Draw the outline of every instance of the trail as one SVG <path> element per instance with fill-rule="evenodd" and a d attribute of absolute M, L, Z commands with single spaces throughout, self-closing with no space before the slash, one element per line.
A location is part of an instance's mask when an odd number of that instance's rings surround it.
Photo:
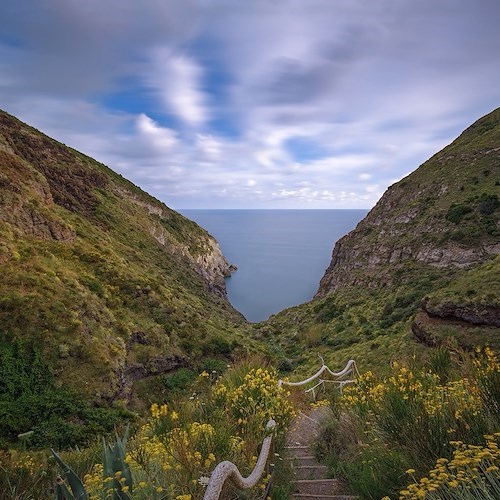
<path fill-rule="evenodd" d="M 293 474 L 293 481 L 290 499 L 322 499 L 353 500 L 357 497 L 344 494 L 344 486 L 339 480 L 328 477 L 328 467 L 318 463 L 314 454 L 314 444 L 318 439 L 322 420 L 329 415 L 329 409 L 325 407 L 318 407 L 304 412 L 300 412 L 293 423 L 287 437 L 285 452 L 285 459 L 290 460 Z"/>

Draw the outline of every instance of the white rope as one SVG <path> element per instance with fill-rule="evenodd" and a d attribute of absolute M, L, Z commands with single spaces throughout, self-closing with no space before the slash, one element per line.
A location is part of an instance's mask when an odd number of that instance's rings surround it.
<path fill-rule="evenodd" d="M 317 388 L 322 385 L 324 381 L 323 380 L 319 380 L 321 381 L 316 384 L 316 385 L 311 388 L 306 390 L 305 392 L 307 393 L 313 391 Z"/>
<path fill-rule="evenodd" d="M 315 374 L 304 380 L 299 382 L 291 382 L 287 381 L 279 380 L 278 385 L 280 387 L 284 384 L 290 386 L 300 386 L 305 385 L 313 381 L 322 375 L 326 371 L 332 376 L 339 378 L 349 374 L 356 373 L 359 377 L 359 373 L 356 364 L 354 360 L 349 360 L 344 369 L 338 372 L 334 372 L 324 363 L 319 370 Z"/>
<path fill-rule="evenodd" d="M 223 461 L 216 466 L 212 474 L 204 496 L 204 500 L 218 500 L 225 482 L 229 479 L 237 488 L 246 489 L 254 487 L 260 479 L 265 469 L 272 443 L 274 437 L 275 421 L 271 419 L 266 426 L 266 430 L 272 433 L 264 439 L 260 453 L 256 464 L 251 474 L 246 478 L 243 477 L 235 464 L 229 461 Z"/>
<path fill-rule="evenodd" d="M 235 464 L 229 461 L 223 461 L 216 466 L 212 473 L 204 496 L 204 500 L 218 500 L 226 481 L 229 480 L 239 489 L 248 489 L 254 487 L 260 479 L 264 471 L 274 439 L 274 431 L 276 424 L 271 418 L 266 425 L 266 430 L 272 432 L 263 441 L 261 450 L 256 464 L 250 475 L 246 478 L 243 477 Z M 356 364 L 354 360 L 349 360 L 345 368 L 338 372 L 334 372 L 327 367 L 322 356 L 318 354 L 322 364 L 321 368 L 312 376 L 300 382 L 290 382 L 279 379 L 277 388 L 281 388 L 283 384 L 291 386 L 301 386 L 313 381 L 326 371 L 331 375 L 338 378 L 348 375 L 359 374 Z M 321 379 L 319 383 L 304 392 L 312 392 L 315 399 L 315 390 L 325 382 L 329 382 L 338 383 L 341 390 L 346 383 L 354 382 L 350 379 L 346 380 L 335 380 L 333 381 Z"/>

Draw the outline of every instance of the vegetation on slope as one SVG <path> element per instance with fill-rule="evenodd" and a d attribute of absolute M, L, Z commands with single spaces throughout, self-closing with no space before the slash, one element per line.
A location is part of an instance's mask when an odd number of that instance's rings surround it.
<path fill-rule="evenodd" d="M 250 341 L 238 330 L 243 318 L 226 302 L 223 278 L 227 265 L 215 241 L 202 228 L 173 211 L 101 164 L 49 138 L 5 113 L 0 112 L 0 288 L 0 358 L 13 357 L 12 345 L 25 346 L 15 351 L 16 363 L 27 365 L 32 352 L 43 359 L 55 385 L 83 398 L 90 404 L 120 408 L 130 403 L 133 409 L 148 406 L 151 397 L 140 386 L 161 390 L 161 383 L 149 384 L 147 378 L 184 366 L 196 365 L 201 359 L 230 357 L 233 351 L 251 349 Z M 21 419 L 0 438 L 9 439 L 32 429 L 32 424 Z M 77 410 L 68 412 L 67 421 L 92 428 L 91 420 Z M 22 375 L 10 372 L 13 385 L 23 385 Z M 9 399 L 9 391 L 1 386 L 0 397 Z M 134 396 L 139 393 L 146 395 L 141 402 Z M 22 411 L 20 404 L 9 418 Z M 35 406 L 45 405 L 41 395 Z M 55 443 L 45 433 L 46 443 Z"/>
<path fill-rule="evenodd" d="M 29 438 L 36 445 L 58 442 L 53 429 L 60 425 L 66 434 L 60 441 L 62 446 L 88 441 L 89 431 L 106 432 L 113 422 L 131 417 L 122 407 L 145 408 L 150 402 L 167 400 L 175 391 L 182 400 L 197 369 L 217 365 L 224 357 L 265 344 L 279 360 L 281 370 L 317 368 L 316 351 L 321 353 L 329 366 L 343 366 L 348 359 L 356 359 L 364 372 L 368 367 L 388 372 L 390 359 L 402 355 L 421 357 L 430 346 L 468 347 L 485 344 L 498 345 L 498 297 L 493 291 L 500 288 L 498 266 L 499 229 L 500 115 L 498 110 L 463 133 L 459 139 L 390 190 L 357 229 L 338 244 L 316 300 L 284 311 L 252 329 L 254 340 L 243 334 L 242 319 L 223 298 L 222 275 L 228 270 L 207 233 L 96 162 L 49 139 L 7 115 L 0 113 L 0 203 L 0 260 L 2 264 L 0 314 L 2 325 L 0 355 L 5 365 L 2 376 L 9 382 L 0 385 L 0 395 L 6 424 L 1 428 L 5 445 L 19 433 L 37 429 Z M 186 432 L 203 416 L 217 421 L 217 415 L 199 407 L 200 414 L 190 409 L 179 433 Z M 430 377 L 420 407 L 435 393 L 446 395 L 448 382 Z M 489 431 L 492 401 L 483 402 L 477 429 Z M 168 472 L 158 457 L 150 456 L 138 465 Z M 32 479 L 34 459 L 23 455 L 18 465 Z M 87 472 L 97 459 L 90 447 L 83 458 Z M 31 420 L 22 414 L 30 404 L 34 409 Z M 392 461 L 395 456 L 382 454 L 376 459 Z M 169 436 L 162 435 L 161 446 L 168 446 Z M 16 387 L 24 387 L 26 396 L 20 398 Z M 162 415 L 170 424 L 174 413 Z M 35 382 L 42 371 L 41 385 Z M 8 453 L 7 461 L 19 452 Z M 58 408 L 68 409 L 65 417 Z"/>
<path fill-rule="evenodd" d="M 422 359 L 410 358 L 403 362 L 394 362 L 386 377 L 367 372 L 352 385 L 345 388 L 341 397 L 333 400 L 333 416 L 325 428 L 319 444 L 319 452 L 335 472 L 342 477 L 361 498 L 485 498 L 497 498 L 500 488 L 500 432 L 500 364 L 496 353 L 489 349 L 472 354 L 458 350 L 451 352 L 441 347 L 428 356 L 426 364 Z"/>
<path fill-rule="evenodd" d="M 393 274 L 405 266 L 407 261 L 414 261 L 436 268 L 463 268 L 481 263 L 500 252 L 500 199 L 500 108 L 479 120 L 452 143 L 434 156 L 401 181 L 390 187 L 364 220 L 359 223 L 356 229 L 337 242 L 331 263 L 322 280 L 318 293 L 319 297 L 346 286 L 359 285 L 373 287 L 392 286 L 395 282 Z"/>
<path fill-rule="evenodd" d="M 500 108 L 471 126 L 455 141 L 397 184 L 391 186 L 374 208 L 356 228 L 336 244 L 331 263 L 321 282 L 317 296 L 312 302 L 288 309 L 274 316 L 268 321 L 254 327 L 257 337 L 265 341 L 286 361 L 282 365 L 292 368 L 305 362 L 309 367 L 315 363 L 316 352 L 320 352 L 330 364 L 341 366 L 351 357 L 366 367 L 387 368 L 393 354 L 404 352 L 412 354 L 443 343 L 450 339 L 466 348 L 485 345 L 500 346 L 500 306 L 498 299 L 500 279 Z"/>
<path fill-rule="evenodd" d="M 149 416 L 143 419 L 128 439 L 124 460 L 115 460 L 111 474 L 105 459 L 100 454 L 101 445 L 97 441 L 87 449 L 62 452 L 61 456 L 82 479 L 85 487 L 92 498 L 111 497 L 116 490 L 115 498 L 154 499 L 173 498 L 186 500 L 202 498 L 209 477 L 216 464 L 223 460 L 231 460 L 246 477 L 255 465 L 262 441 L 266 436 L 266 424 L 271 417 L 277 422 L 277 452 L 283 445 L 285 432 L 295 412 L 286 389 L 278 388 L 277 371 L 260 357 L 238 362 L 223 373 L 202 371 L 176 401 L 152 403 Z M 10 454 L 0 452 L 0 489 L 7 493 L 7 498 L 49 498 L 55 475 L 59 468 L 47 451 L 33 452 L 10 451 Z M 260 498 L 270 476 L 264 475 L 258 486 L 245 494 L 247 498 Z M 223 498 L 234 498 L 236 493 L 228 484 Z"/>

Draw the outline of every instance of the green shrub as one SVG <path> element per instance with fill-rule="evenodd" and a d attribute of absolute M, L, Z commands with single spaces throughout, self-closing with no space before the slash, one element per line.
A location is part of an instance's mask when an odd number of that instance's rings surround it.
<path fill-rule="evenodd" d="M 170 374 L 162 375 L 160 379 L 162 386 L 170 393 L 177 393 L 182 391 L 186 389 L 196 378 L 196 374 L 193 370 L 186 368 L 181 368 L 176 371 Z"/>
<path fill-rule="evenodd" d="M 500 206 L 500 201 L 497 195 L 483 195 L 480 200 L 478 207 L 480 214 L 485 215 L 490 215 L 497 210 Z"/>
<path fill-rule="evenodd" d="M 397 492 L 408 482 L 404 470 L 418 478 L 434 467 L 438 459 L 445 462 L 451 459 L 456 443 L 469 443 L 475 449 L 484 444 L 486 437 L 498 430 L 500 410 L 500 361 L 495 352 L 488 348 L 476 355 L 469 364 L 470 354 L 451 352 L 441 348 L 433 352 L 426 364 L 411 358 L 411 368 L 405 364 L 393 363 L 391 375 L 378 379 L 370 371 L 358 378 L 355 384 L 345 387 L 340 402 L 341 416 L 329 423 L 321 437 L 323 455 L 336 474 L 342 475 L 352 490 L 365 498 L 398 497 Z"/>
<path fill-rule="evenodd" d="M 314 311 L 316 314 L 316 321 L 323 323 L 328 323 L 333 319 L 341 315 L 342 311 L 338 307 L 333 299 L 329 297 L 323 301 L 314 306 Z"/>
<path fill-rule="evenodd" d="M 377 500 L 387 495 L 396 495 L 405 484 L 406 478 L 402 472 L 406 469 L 408 462 L 402 451 L 394 450 L 380 444 L 367 448 L 361 448 L 358 455 L 352 460 L 345 460 L 340 467 L 341 472 L 344 476 L 349 478 L 350 485 L 354 492 L 365 498 Z"/>
<path fill-rule="evenodd" d="M 470 206 L 463 204 L 453 204 L 449 209 L 446 215 L 447 220 L 456 224 L 459 224 L 465 216 L 473 210 Z"/>
<path fill-rule="evenodd" d="M 52 372 L 40 350 L 31 345 L 20 342 L 8 343 L 4 342 L 0 347 L 0 445 L 6 446 L 10 443 L 16 443 L 18 435 L 30 431 L 34 431 L 28 443 L 35 448 L 50 446 L 62 449 L 87 443 L 95 437 L 96 433 L 110 432 L 116 424 L 132 418 L 132 413 L 120 409 L 92 407 L 83 397 L 66 388 L 56 386 Z"/>

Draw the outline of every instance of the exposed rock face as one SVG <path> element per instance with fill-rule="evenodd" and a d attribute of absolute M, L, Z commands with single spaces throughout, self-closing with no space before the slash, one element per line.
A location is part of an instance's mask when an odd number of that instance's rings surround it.
<path fill-rule="evenodd" d="M 458 304 L 450 302 L 438 305 L 432 304 L 427 299 L 422 302 L 421 310 L 417 314 L 411 326 L 413 333 L 418 340 L 431 347 L 441 344 L 442 337 L 439 333 L 441 328 L 453 328 L 456 333 L 455 337 L 464 348 L 472 347 L 484 343 L 477 339 L 471 342 L 471 337 L 478 336 L 478 332 L 491 332 L 492 336 L 496 337 L 500 326 L 500 309 L 492 305 L 476 304 L 472 303 L 466 304 Z"/>
<path fill-rule="evenodd" d="M 390 187 L 376 205 L 354 230 L 337 242 L 333 251 L 332 260 L 322 279 L 316 297 L 322 297 L 343 287 L 358 285 L 371 287 L 392 286 L 394 278 L 394 271 L 409 261 L 438 268 L 466 268 L 482 262 L 500 253 L 500 212 L 498 199 L 500 180 L 500 109 L 479 120 L 464 132 L 459 138 L 404 179 Z"/>
<path fill-rule="evenodd" d="M 72 229 L 61 222 L 50 217 L 50 214 L 45 214 L 35 207 L 22 203 L 9 212 L 4 214 L 2 218 L 5 222 L 8 222 L 27 235 L 42 239 L 51 239 L 64 242 L 72 242 L 75 238 L 75 234 Z"/>
<path fill-rule="evenodd" d="M 430 347 L 438 346 L 449 341 L 449 333 L 453 332 L 453 339 L 459 346 L 465 349 L 470 349 L 480 346 L 489 345 L 497 348 L 500 331 L 500 327 L 498 308 L 496 311 L 492 309 L 486 312 L 488 317 L 483 316 L 482 311 L 478 315 L 472 312 L 472 315 L 466 314 L 464 320 L 452 314 L 444 317 L 431 315 L 423 309 L 417 313 L 411 326 L 412 333 L 418 341 Z"/>
<path fill-rule="evenodd" d="M 111 403 L 118 399 L 123 399 L 130 400 L 132 393 L 133 383 L 148 377 L 156 376 L 171 372 L 179 368 L 188 366 L 188 359 L 176 356 L 161 356 L 149 360 L 144 364 L 138 363 L 129 365 L 122 371 L 118 374 L 116 387 L 112 388 L 113 394 L 106 399 Z"/>
<path fill-rule="evenodd" d="M 5 209 L 0 212 L 0 220 L 10 224 L 16 230 L 33 237 L 72 243 L 76 237 L 74 230 L 63 219 L 54 214 L 54 206 L 58 206 L 82 216 L 107 229 L 107 223 L 95 216 L 99 209 L 99 200 L 93 189 L 107 189 L 151 215 L 148 226 L 149 233 L 163 246 L 181 258 L 186 259 L 207 283 L 209 290 L 222 297 L 226 296 L 225 278 L 234 270 L 226 261 L 216 240 L 204 230 L 152 197 L 142 192 L 138 195 L 136 186 L 116 183 L 109 176 L 90 167 L 85 157 L 27 127 L 20 127 L 17 120 L 4 113 L 0 113 L 0 162 L 2 169 L 0 176 L 0 191 L 3 195 L 2 204 Z M 182 233 L 191 227 L 197 233 L 195 237 Z M 196 252 L 190 251 L 196 238 Z M 173 234 L 172 227 L 178 230 Z"/>
<path fill-rule="evenodd" d="M 167 247 L 171 251 L 189 260 L 194 269 L 206 280 L 209 290 L 222 297 L 226 297 L 227 293 L 224 278 L 229 276 L 237 269 L 228 263 L 222 253 L 217 240 L 203 230 L 202 252 L 194 255 L 190 252 L 189 245 L 173 240 L 171 232 L 167 229 L 181 220 L 185 224 L 195 224 L 190 221 L 154 199 L 148 200 L 142 199 L 133 193 L 120 187 L 116 190 L 117 194 L 145 210 L 152 216 L 150 225 L 148 229 L 152 237 L 163 246 Z"/>
<path fill-rule="evenodd" d="M 431 304 L 429 300 L 422 301 L 422 309 L 428 316 L 442 319 L 459 320 L 475 325 L 500 326 L 500 309 L 491 305 L 471 304 L 458 304 L 450 302 L 442 304 L 436 305 Z"/>
<path fill-rule="evenodd" d="M 221 250 L 216 240 L 211 237 L 208 242 L 208 247 L 205 252 L 197 257 L 195 261 L 198 272 L 200 272 L 210 284 L 211 290 L 221 295 L 225 296 L 226 294 L 225 277 L 229 277 L 234 270 L 234 266 L 230 266 L 225 258 L 222 254 Z"/>

